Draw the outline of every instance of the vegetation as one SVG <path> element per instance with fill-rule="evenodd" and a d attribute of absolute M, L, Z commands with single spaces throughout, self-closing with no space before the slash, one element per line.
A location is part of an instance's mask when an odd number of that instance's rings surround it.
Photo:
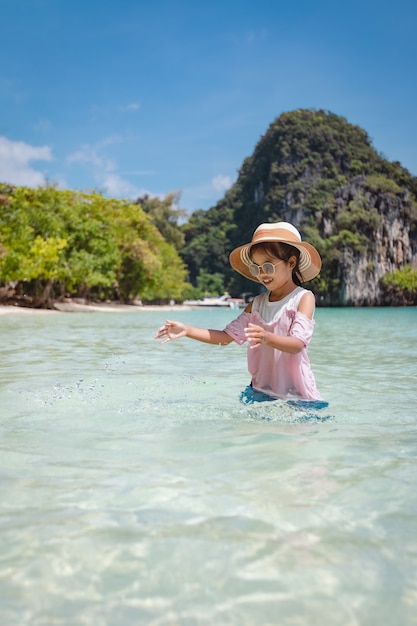
<path fill-rule="evenodd" d="M 58 190 L 50 185 L 37 190 L 0 184 L 0 297 L 18 296 L 37 306 L 50 306 L 54 299 L 69 295 L 92 299 L 115 299 L 128 302 L 138 298 L 145 302 L 180 300 L 229 291 L 233 296 L 255 291 L 261 287 L 230 269 L 228 257 L 232 249 L 251 239 L 254 230 L 262 222 L 289 221 L 295 224 L 306 239 L 316 246 L 323 258 L 323 269 L 311 286 L 322 304 L 342 304 L 347 270 L 361 258 L 369 277 L 378 265 L 377 249 L 383 239 L 387 240 L 386 228 L 393 215 L 410 239 L 414 255 L 417 248 L 417 179 L 397 162 L 391 163 L 375 151 L 365 130 L 328 111 L 297 110 L 282 115 L 274 121 L 256 146 L 253 155 L 244 160 L 236 182 L 220 201 L 207 211 L 199 210 L 188 216 L 179 206 L 179 194 L 173 193 L 162 199 L 145 196 L 133 202 L 105 198 L 97 192 L 86 193 Z M 404 268 L 384 278 L 379 285 L 387 302 L 415 302 L 415 270 Z"/>
<path fill-rule="evenodd" d="M 54 299 L 72 296 L 101 300 L 109 298 L 129 302 L 137 298 L 150 302 L 182 298 L 184 292 L 189 286 L 186 281 L 186 269 L 174 246 L 165 240 L 150 218 L 138 204 L 125 201 L 104 198 L 101 194 L 61 191 L 49 186 L 32 189 L 1 184 L 0 189 L 0 282 L 4 296 L 19 296 L 35 306 L 51 306 Z"/>
<path fill-rule="evenodd" d="M 394 306 L 405 305 L 417 305 L 417 269 L 408 265 L 391 273 L 386 274 L 381 281 L 386 303 Z"/>
<path fill-rule="evenodd" d="M 162 200 L 154 197 L 152 198 L 147 195 L 137 199 L 136 203 L 140 205 L 167 242 L 173 245 L 177 251 L 183 247 L 184 243 L 184 235 L 179 225 L 179 219 L 186 219 L 187 213 L 184 209 L 178 209 L 180 194 L 170 193 Z"/>

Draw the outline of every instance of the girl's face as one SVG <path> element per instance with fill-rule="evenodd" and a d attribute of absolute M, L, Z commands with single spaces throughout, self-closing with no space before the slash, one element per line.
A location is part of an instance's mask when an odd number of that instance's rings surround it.
<path fill-rule="evenodd" d="M 256 277 L 269 291 L 283 287 L 289 280 L 292 284 L 292 271 L 295 265 L 296 260 L 295 257 L 290 257 L 288 261 L 280 259 L 258 246 L 254 251 L 253 249 L 251 256 L 253 263 L 257 268 L 258 274 Z M 271 273 L 271 264 L 273 267 L 273 273 Z"/>

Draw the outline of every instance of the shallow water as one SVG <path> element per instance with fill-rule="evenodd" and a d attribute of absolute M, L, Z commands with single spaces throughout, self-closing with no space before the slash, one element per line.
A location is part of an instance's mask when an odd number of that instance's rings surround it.
<path fill-rule="evenodd" d="M 0 397 L 0 623 L 5 625 L 184 626 L 201 625 L 324 626 L 410 625 L 417 623 L 416 463 L 417 449 L 417 309 L 318 309 L 315 334 L 309 352 L 320 391 L 331 406 L 313 414 L 278 402 L 249 406 L 239 405 L 238 396 L 248 382 L 245 346 L 213 347 L 183 339 L 160 347 L 152 336 L 165 319 L 165 312 L 67 314 L 0 317 L 2 346 Z M 234 310 L 176 312 L 176 317 L 197 325 L 221 328 L 237 314 Z"/>

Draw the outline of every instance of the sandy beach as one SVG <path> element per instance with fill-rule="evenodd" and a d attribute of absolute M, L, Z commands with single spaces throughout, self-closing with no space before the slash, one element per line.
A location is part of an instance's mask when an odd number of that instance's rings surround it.
<path fill-rule="evenodd" d="M 124 313 L 137 313 L 163 311 L 179 311 L 190 310 L 194 307 L 183 305 L 129 305 L 117 303 L 98 303 L 84 304 L 73 302 L 57 302 L 54 309 L 39 309 L 14 305 L 0 305 L 0 315 L 54 315 L 62 313 L 82 312 L 87 313 L 94 313 L 98 312 L 107 313 Z"/>

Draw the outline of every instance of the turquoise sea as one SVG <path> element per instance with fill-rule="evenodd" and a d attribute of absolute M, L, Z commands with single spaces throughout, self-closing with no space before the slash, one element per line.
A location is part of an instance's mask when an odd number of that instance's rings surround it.
<path fill-rule="evenodd" d="M 167 312 L 26 314 L 0 317 L 0 623 L 5 626 L 377 626 L 408 626 L 417 623 L 417 308 L 379 309 L 317 309 L 315 333 L 309 352 L 319 389 L 330 407 L 314 412 L 293 408 L 281 402 L 242 406 L 237 398 L 247 384 L 246 347 L 204 345 L 184 339 L 161 346 L 152 336 L 167 317 L 220 329 L 238 313 L 230 309 Z"/>

